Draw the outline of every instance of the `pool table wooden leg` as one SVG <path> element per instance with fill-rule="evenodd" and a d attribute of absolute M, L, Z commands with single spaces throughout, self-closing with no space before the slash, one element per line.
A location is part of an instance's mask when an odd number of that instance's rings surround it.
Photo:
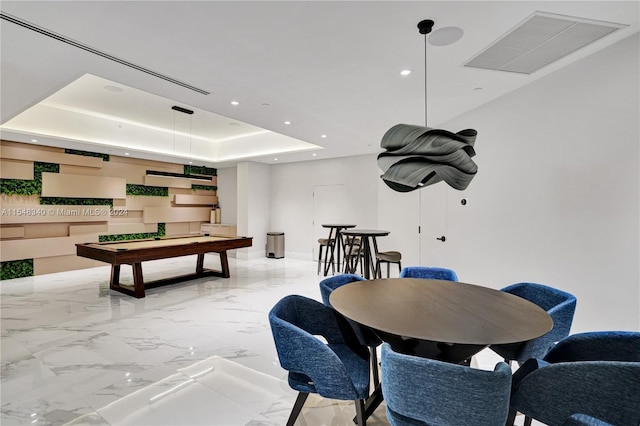
<path fill-rule="evenodd" d="M 196 274 L 202 274 L 204 270 L 204 258 L 205 254 L 203 253 L 201 253 L 197 255 Z"/>
<path fill-rule="evenodd" d="M 134 297 L 139 298 L 145 298 L 145 290 L 142 271 L 142 267 L 140 262 L 132 264 L 133 271 L 134 287 Z"/>
<path fill-rule="evenodd" d="M 226 278 L 230 278 L 230 272 L 228 263 L 228 259 L 226 249 L 225 251 L 217 252 L 220 256 L 221 270 L 207 269 L 204 268 L 204 253 L 197 255 L 196 272 L 194 278 L 201 276 L 211 275 Z"/>
<path fill-rule="evenodd" d="M 226 278 L 230 278 L 230 274 L 228 262 L 227 253 L 226 251 L 223 251 L 219 253 L 220 257 L 222 277 Z"/>
<path fill-rule="evenodd" d="M 112 289 L 116 289 L 116 290 L 120 287 L 119 283 L 120 275 L 120 265 L 118 264 L 112 264 L 110 282 L 110 288 Z"/>

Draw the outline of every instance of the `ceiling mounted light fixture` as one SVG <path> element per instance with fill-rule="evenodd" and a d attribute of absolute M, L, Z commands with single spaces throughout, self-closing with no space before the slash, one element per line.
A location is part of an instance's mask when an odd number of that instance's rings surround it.
<path fill-rule="evenodd" d="M 189 164 L 192 164 L 193 159 L 192 148 L 192 116 L 194 113 L 194 111 L 186 108 L 174 105 L 170 108 L 174 111 L 173 120 L 174 131 L 173 138 L 173 146 L 174 156 L 176 153 L 176 134 L 178 133 L 176 127 L 176 113 L 174 112 L 179 112 L 185 114 L 189 117 L 188 122 L 188 135 L 189 153 L 188 157 L 190 161 Z"/>
<path fill-rule="evenodd" d="M 378 155 L 377 162 L 383 173 L 380 178 L 392 189 L 399 192 L 409 192 L 444 180 L 450 186 L 458 190 L 465 190 L 477 171 L 477 165 L 470 159 L 476 154 L 473 147 L 477 134 L 475 129 L 467 129 L 456 133 L 428 127 L 427 78 L 427 34 L 431 33 L 434 23 L 431 19 L 418 22 L 419 33 L 424 35 L 424 52 L 425 126 L 402 124 L 395 125 L 384 134 L 381 141 L 381 147 L 386 151 Z"/>
<path fill-rule="evenodd" d="M 190 115 L 191 115 L 195 112 L 194 111 L 189 109 L 178 106 L 172 106 L 171 109 L 177 111 Z"/>

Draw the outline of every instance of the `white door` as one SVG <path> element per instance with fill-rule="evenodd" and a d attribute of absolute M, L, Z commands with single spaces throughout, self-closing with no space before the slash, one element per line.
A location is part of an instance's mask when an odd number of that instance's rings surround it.
<path fill-rule="evenodd" d="M 426 266 L 439 266 L 446 267 L 447 263 L 447 245 L 451 242 L 447 240 L 447 200 L 450 189 L 445 182 L 442 182 L 416 190 L 420 192 L 420 227 L 421 231 L 420 244 L 420 264 Z"/>
<path fill-rule="evenodd" d="M 313 187 L 313 224 L 314 234 L 313 247 L 313 259 L 317 260 L 319 246 L 317 242 L 319 238 L 328 238 L 330 230 L 329 228 L 323 228 L 321 224 L 339 224 L 346 223 L 354 219 L 349 219 L 352 215 L 349 211 L 349 201 L 347 198 L 346 189 L 344 184 L 337 184 L 333 185 L 318 185 Z"/>

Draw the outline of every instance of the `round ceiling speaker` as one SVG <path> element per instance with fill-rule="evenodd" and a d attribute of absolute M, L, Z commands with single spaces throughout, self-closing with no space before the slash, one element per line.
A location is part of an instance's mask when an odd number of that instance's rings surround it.
<path fill-rule="evenodd" d="M 429 44 L 436 46 L 446 46 L 452 44 L 456 42 L 463 36 L 464 32 L 461 28 L 453 26 L 449 26 L 447 27 L 443 27 L 435 30 L 429 34 L 428 39 Z"/>

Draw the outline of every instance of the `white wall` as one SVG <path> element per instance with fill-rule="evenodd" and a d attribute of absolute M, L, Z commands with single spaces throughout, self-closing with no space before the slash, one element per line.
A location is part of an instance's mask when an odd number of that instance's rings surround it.
<path fill-rule="evenodd" d="M 285 233 L 285 256 L 311 260 L 313 249 L 317 242 L 314 238 L 313 221 L 313 186 L 343 184 L 349 196 L 350 204 L 346 209 L 341 206 L 349 214 L 342 220 L 354 223 L 363 228 L 375 228 L 377 224 L 377 181 L 380 174 L 375 161 L 375 156 L 368 155 L 353 157 L 285 164 L 271 167 L 271 229 Z"/>
<path fill-rule="evenodd" d="M 448 265 L 458 271 L 461 280 L 498 288 L 519 281 L 539 282 L 567 290 L 577 296 L 578 302 L 573 331 L 604 329 L 640 329 L 640 229 L 639 68 L 638 63 L 639 39 L 636 35 L 480 108 L 439 126 L 452 131 L 473 128 L 478 130 L 476 147 L 479 172 L 466 191 L 459 192 L 447 187 L 447 196 L 440 199 L 446 214 L 446 235 L 451 236 L 445 244 L 431 246 L 444 252 Z M 396 205 L 401 212 L 399 198 L 381 191 L 380 204 Z M 380 223 L 393 223 L 388 212 L 381 209 Z M 462 208 L 459 200 L 463 197 L 470 199 L 468 205 Z M 404 206 L 416 206 L 415 202 L 408 200 Z M 420 191 L 433 191 L 430 186 Z"/>
<path fill-rule="evenodd" d="M 345 183 L 353 198 L 359 226 L 389 229 L 392 233 L 380 241 L 383 249 L 400 249 L 405 265 L 414 264 L 421 256 L 423 264 L 442 259 L 459 273 L 461 280 L 497 288 L 522 280 L 544 283 L 573 292 L 579 299 L 572 332 L 606 329 L 640 330 L 640 229 L 639 38 L 638 34 L 439 127 L 454 131 L 470 128 L 479 130 L 476 145 L 479 172 L 466 191 L 456 191 L 442 183 L 407 194 L 393 193 L 380 180 L 375 155 L 273 166 L 271 173 L 271 228 L 286 232 L 287 251 L 310 258 L 314 243 L 312 224 L 312 187 L 320 183 Z M 434 239 L 441 231 L 448 236 L 447 243 L 439 243 Z M 418 224 L 423 226 L 423 241 L 421 246 L 416 230 Z M 460 204 L 461 197 L 469 200 L 465 207 Z"/>
<path fill-rule="evenodd" d="M 252 247 L 245 249 L 238 250 L 238 258 L 256 258 L 265 256 L 266 242 L 266 233 L 270 231 L 269 227 L 270 221 L 270 166 L 260 163 L 246 162 L 237 164 L 237 234 L 253 237 Z"/>
<path fill-rule="evenodd" d="M 229 224 L 233 225 L 237 223 L 237 168 L 236 167 L 217 169 L 217 177 L 218 187 L 217 194 L 221 211 L 221 222 L 224 224 Z"/>

